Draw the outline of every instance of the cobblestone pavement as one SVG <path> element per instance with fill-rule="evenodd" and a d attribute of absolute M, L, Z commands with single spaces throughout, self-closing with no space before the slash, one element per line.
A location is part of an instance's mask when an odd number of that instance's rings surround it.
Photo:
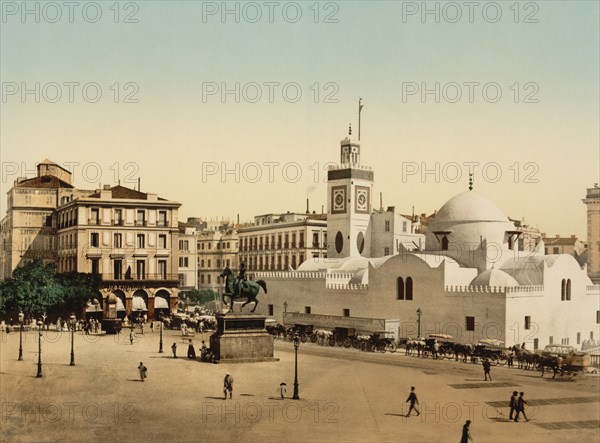
<path fill-rule="evenodd" d="M 70 340 L 67 334 L 45 333 L 42 344 L 43 378 L 37 378 L 37 335 L 32 332 L 24 334 L 24 362 L 17 361 L 19 334 L 2 335 L 0 354 L 0 391 L 2 402 L 1 442 L 55 441 L 70 442 L 246 441 L 332 442 L 348 441 L 459 442 L 464 420 L 471 419 L 474 442 L 594 442 L 600 440 L 599 415 L 599 376 L 541 378 L 540 373 L 502 367 L 492 367 L 493 382 L 484 382 L 481 366 L 445 360 L 441 361 L 405 356 L 403 352 L 381 354 L 304 344 L 299 349 L 300 400 L 293 400 L 294 354 L 291 342 L 276 341 L 275 352 L 280 362 L 243 364 L 208 364 L 186 359 L 187 346 L 174 331 L 166 331 L 164 339 L 164 354 L 158 354 L 159 333 L 146 333 L 130 345 L 128 335 L 96 337 L 75 336 L 75 367 L 69 366 Z M 508 401 L 513 390 L 524 391 L 529 402 L 527 413 L 530 422 L 508 422 Z M 404 417 L 410 386 L 416 386 L 421 416 Z M 234 377 L 233 400 L 222 400 L 223 377 L 228 370 Z M 148 368 L 148 378 L 141 384 L 137 368 L 141 360 Z M 287 382 L 286 400 L 279 399 L 279 383 Z M 179 358 L 173 360 L 169 349 L 177 341 Z M 194 343 L 198 350 L 201 337 L 197 336 Z"/>

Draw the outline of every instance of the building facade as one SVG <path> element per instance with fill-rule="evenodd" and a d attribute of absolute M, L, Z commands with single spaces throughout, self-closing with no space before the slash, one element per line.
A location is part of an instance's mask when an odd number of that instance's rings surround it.
<path fill-rule="evenodd" d="M 229 223 L 225 223 L 203 231 L 199 232 L 197 236 L 197 256 L 196 260 L 197 268 L 197 285 L 198 289 L 211 289 L 222 294 L 224 286 L 224 282 L 220 275 L 226 266 L 237 272 L 238 268 L 238 255 L 239 243 L 238 234 L 234 225 Z"/>
<path fill-rule="evenodd" d="M 104 309 L 108 297 L 113 293 L 117 299 L 117 313 L 119 317 L 145 315 L 152 320 L 160 312 L 167 314 L 177 306 L 179 287 L 178 262 L 179 243 L 178 210 L 180 203 L 159 198 L 156 194 L 145 193 L 121 186 L 105 186 L 90 194 L 72 199 L 60 205 L 56 210 L 57 226 L 57 262 L 58 272 L 81 272 L 101 275 L 102 285 L 97 300 L 88 307 L 90 314 Z"/>
<path fill-rule="evenodd" d="M 191 289 L 196 289 L 198 284 L 197 246 L 197 238 L 198 234 L 196 226 L 191 223 L 179 222 L 178 257 L 179 286 L 181 291 Z"/>
<path fill-rule="evenodd" d="M 325 214 L 293 213 L 289 212 L 284 214 L 268 214 L 256 216 L 254 225 L 238 229 L 239 241 L 239 261 L 244 263 L 248 271 L 282 270 L 296 269 L 305 261 L 311 259 L 322 259 L 327 257 L 327 222 Z"/>
<path fill-rule="evenodd" d="M 46 263 L 54 263 L 57 259 L 57 246 L 56 242 L 57 228 L 56 209 L 63 203 L 91 191 L 75 189 L 71 181 L 71 173 L 50 160 L 45 160 L 37 165 L 37 175 L 33 178 L 20 178 L 15 181 L 13 186 L 7 193 L 7 213 L 0 223 L 0 239 L 2 246 L 0 253 L 0 280 L 11 278 L 13 271 L 19 266 L 23 266 L 37 259 L 41 259 Z"/>

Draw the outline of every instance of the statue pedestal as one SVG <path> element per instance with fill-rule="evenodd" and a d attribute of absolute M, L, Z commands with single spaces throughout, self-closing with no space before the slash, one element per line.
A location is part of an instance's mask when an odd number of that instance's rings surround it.
<path fill-rule="evenodd" d="M 220 362 L 229 363 L 237 363 L 275 361 L 280 360 L 273 357 L 274 351 L 274 337 L 266 331 L 265 322 L 266 317 L 256 314 L 217 314 L 217 331 L 210 336 L 210 348 Z"/>

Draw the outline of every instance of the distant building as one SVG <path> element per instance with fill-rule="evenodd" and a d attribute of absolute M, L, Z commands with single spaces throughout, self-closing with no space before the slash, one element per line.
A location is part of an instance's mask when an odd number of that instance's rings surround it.
<path fill-rule="evenodd" d="M 220 293 L 223 291 L 224 283 L 220 276 L 221 273 L 226 266 L 237 272 L 238 266 L 238 252 L 239 244 L 238 235 L 234 226 L 228 222 L 222 222 L 218 225 L 212 225 L 213 229 L 208 228 L 197 233 L 197 256 L 196 260 L 197 270 L 197 288 L 201 290 L 204 289 L 211 289 Z"/>
<path fill-rule="evenodd" d="M 238 229 L 239 239 L 239 261 L 244 263 L 247 270 L 252 271 L 295 269 L 308 259 L 317 259 L 327 257 L 327 222 L 325 214 L 294 213 L 289 212 L 282 214 L 267 214 L 255 216 L 255 223 L 251 226 Z"/>
<path fill-rule="evenodd" d="M 596 283 L 600 284 L 600 188 L 597 182 L 593 188 L 587 188 L 586 198 L 582 200 L 587 206 L 587 268 L 588 276 Z"/>
<path fill-rule="evenodd" d="M 56 209 L 63 203 L 79 196 L 93 191 L 75 189 L 71 181 L 71 173 L 50 160 L 46 159 L 37 165 L 37 175 L 33 178 L 20 178 L 16 180 L 13 186 L 7 193 L 7 213 L 0 223 L 0 239 L 3 247 L 0 253 L 0 281 L 9 278 L 17 267 L 26 265 L 39 258 L 46 263 L 56 262 L 57 257 L 56 238 L 57 224 Z"/>
<path fill-rule="evenodd" d="M 198 275 L 197 256 L 197 238 L 198 234 L 197 227 L 194 223 L 179 222 L 179 231 L 178 248 L 179 252 L 178 263 L 179 274 L 178 274 L 180 290 L 193 289 L 197 288 Z"/>

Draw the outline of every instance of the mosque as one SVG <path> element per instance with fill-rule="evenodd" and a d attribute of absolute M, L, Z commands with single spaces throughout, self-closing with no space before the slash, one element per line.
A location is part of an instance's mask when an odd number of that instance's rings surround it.
<path fill-rule="evenodd" d="M 328 171 L 327 209 L 328 257 L 304 261 L 298 268 L 283 272 L 255 272 L 252 278 L 266 280 L 269 293 L 260 297 L 257 311 L 282 323 L 351 328 L 364 333 L 388 330 L 398 337 L 423 337 L 432 333 L 447 334 L 462 342 L 474 343 L 482 339 L 500 340 L 507 346 L 525 343 L 528 349 L 542 349 L 549 344 L 563 344 L 580 348 L 583 341 L 598 340 L 600 329 L 600 285 L 593 285 L 585 270 L 572 255 L 545 255 L 543 240 L 535 244 L 522 241 L 522 233 L 492 201 L 470 189 L 453 197 L 439 209 L 427 229 L 424 245 L 416 249 L 401 248 L 392 255 L 376 256 L 370 252 L 378 234 L 372 222 L 373 171 L 360 164 L 360 142 L 346 137 L 341 143 L 341 162 Z"/>

